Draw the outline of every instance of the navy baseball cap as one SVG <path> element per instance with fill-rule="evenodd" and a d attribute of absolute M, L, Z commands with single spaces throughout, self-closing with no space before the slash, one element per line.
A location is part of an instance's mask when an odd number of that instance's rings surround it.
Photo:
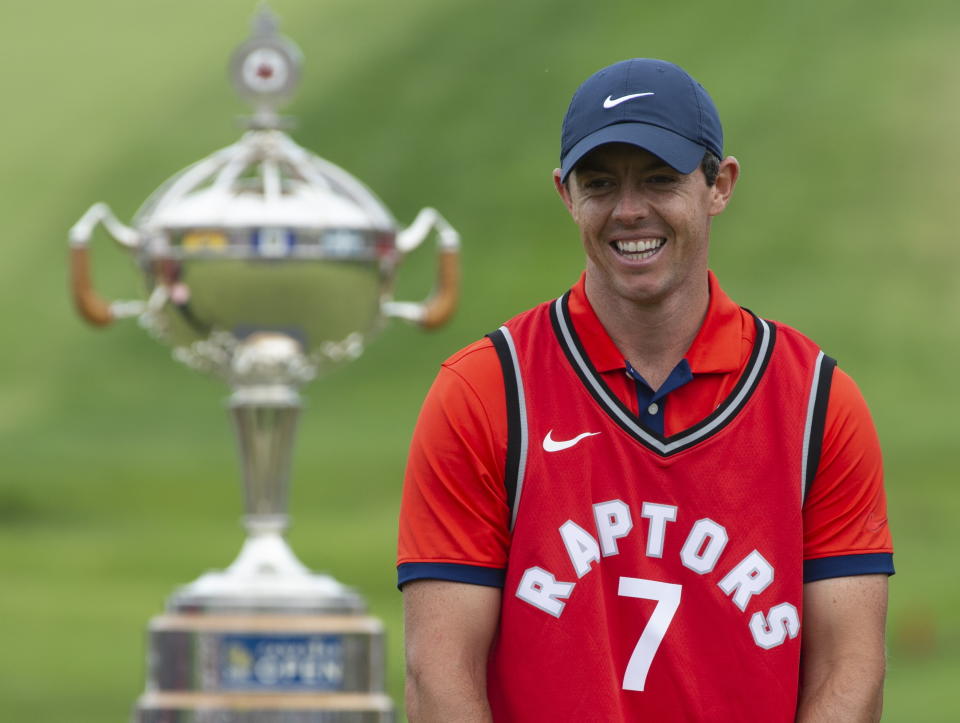
<path fill-rule="evenodd" d="M 675 64 L 658 59 L 638 58 L 619 62 L 597 72 L 585 81 L 574 94 L 563 122 L 561 145 L 561 177 L 564 181 L 578 161 L 595 148 L 606 143 L 621 142 L 638 146 L 656 155 L 680 173 L 691 173 L 698 167 L 706 150 L 723 159 L 723 133 L 716 107 L 706 90 L 684 70 Z"/>

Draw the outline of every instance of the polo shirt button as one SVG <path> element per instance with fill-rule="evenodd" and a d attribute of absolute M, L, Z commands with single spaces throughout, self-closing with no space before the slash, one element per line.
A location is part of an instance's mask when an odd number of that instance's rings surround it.
<path fill-rule="evenodd" d="M 647 411 L 650 415 L 656 415 L 659 411 L 659 406 L 655 401 L 648 406 Z"/>

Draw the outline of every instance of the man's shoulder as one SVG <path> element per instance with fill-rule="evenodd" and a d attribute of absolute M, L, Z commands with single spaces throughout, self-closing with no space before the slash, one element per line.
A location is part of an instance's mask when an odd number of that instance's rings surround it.
<path fill-rule="evenodd" d="M 775 327 L 777 336 L 777 343 L 787 343 L 792 345 L 815 349 L 819 351 L 821 347 L 815 339 L 791 325 L 777 320 L 763 318 Z"/>
<path fill-rule="evenodd" d="M 492 365 L 499 365 L 495 348 L 489 334 L 453 353 L 442 363 L 443 367 L 461 373 L 465 373 L 475 369 L 485 369 Z M 548 312 L 549 307 L 556 300 L 548 300 L 517 314 L 502 324 L 497 330 L 504 328 L 513 329 L 521 326 L 526 322 Z"/>
<path fill-rule="evenodd" d="M 769 320 L 777 329 L 777 344 L 804 350 L 815 355 L 822 352 L 834 368 L 832 368 L 828 414 L 830 419 L 837 423 L 848 423 L 852 419 L 865 426 L 869 426 L 873 423 L 865 424 L 864 420 L 869 420 L 869 411 L 860 389 L 854 379 L 841 366 L 829 351 L 822 349 L 816 341 L 796 328 L 778 321 Z"/>
<path fill-rule="evenodd" d="M 445 368 L 460 372 L 468 370 L 476 365 L 486 366 L 496 361 L 496 355 L 492 342 L 489 337 L 485 336 L 480 339 L 460 349 L 445 360 L 441 365 Z"/>

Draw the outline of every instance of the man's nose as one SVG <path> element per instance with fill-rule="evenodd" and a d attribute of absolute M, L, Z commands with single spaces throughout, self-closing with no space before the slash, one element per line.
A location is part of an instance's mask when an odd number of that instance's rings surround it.
<path fill-rule="evenodd" d="M 613 214 L 615 220 L 620 223 L 628 225 L 648 217 L 650 211 L 649 199 L 642 189 L 631 187 L 624 187 L 620 193 Z"/>

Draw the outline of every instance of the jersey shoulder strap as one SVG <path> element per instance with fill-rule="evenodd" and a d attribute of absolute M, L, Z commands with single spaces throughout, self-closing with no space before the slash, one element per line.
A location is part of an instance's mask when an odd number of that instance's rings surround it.
<path fill-rule="evenodd" d="M 802 501 L 806 500 L 820 462 L 828 403 L 833 374 L 837 364 L 836 360 L 819 351 L 815 362 L 812 381 L 809 392 L 804 435 L 804 442 L 802 462 Z"/>
<path fill-rule="evenodd" d="M 504 478 L 508 506 L 511 511 L 510 524 L 511 531 L 515 523 L 519 498 L 522 490 L 528 447 L 528 435 L 524 387 L 516 347 L 512 336 L 506 325 L 487 335 L 495 349 L 502 369 L 506 399 L 507 421 L 507 449 Z"/>

